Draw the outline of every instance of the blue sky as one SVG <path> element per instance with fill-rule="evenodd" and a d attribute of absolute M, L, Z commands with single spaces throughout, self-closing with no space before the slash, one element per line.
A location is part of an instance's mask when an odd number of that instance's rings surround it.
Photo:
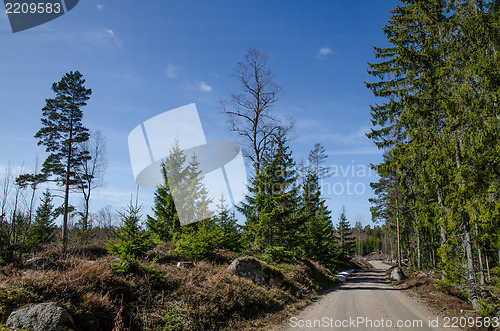
<path fill-rule="evenodd" d="M 108 166 L 105 187 L 95 194 L 91 204 L 93 211 L 109 204 L 115 210 L 126 205 L 136 188 L 128 155 L 127 136 L 136 125 L 164 111 L 195 102 L 208 140 L 236 140 L 218 106 L 219 101 L 228 100 L 233 93 L 238 93 L 238 83 L 231 75 L 234 66 L 241 61 L 249 48 L 256 47 L 272 56 L 269 65 L 285 93 L 272 110 L 284 118 L 294 118 L 297 123 L 290 142 L 296 161 L 306 160 L 315 143 L 323 143 L 329 155 L 327 163 L 337 169 L 337 175 L 327 180 L 323 190 L 335 222 L 343 204 L 352 225 L 358 219 L 364 224 L 371 224 L 368 198 L 373 195 L 368 183 L 377 179 L 368 169 L 368 164 L 380 162 L 381 153 L 364 135 L 370 128 L 369 105 L 377 102 L 363 83 L 374 79 L 366 74 L 367 61 L 374 61 L 372 46 L 388 46 L 382 28 L 389 18 L 389 11 L 399 3 L 393 0 L 365 1 L 318 0 L 314 1 L 216 1 L 105 1 L 84 0 L 65 15 L 43 25 L 13 34 L 5 12 L 0 13 L 0 113 L 0 167 L 10 162 L 32 169 L 36 155 L 43 161 L 46 155 L 33 136 L 39 130 L 41 111 L 46 99 L 53 96 L 50 87 L 68 71 L 80 70 L 93 94 L 84 110 L 84 124 L 91 130 L 101 130 L 106 138 Z M 154 190 L 141 188 L 139 199 L 144 205 L 144 214 L 150 213 Z M 72 203 L 79 204 L 76 195 Z"/>

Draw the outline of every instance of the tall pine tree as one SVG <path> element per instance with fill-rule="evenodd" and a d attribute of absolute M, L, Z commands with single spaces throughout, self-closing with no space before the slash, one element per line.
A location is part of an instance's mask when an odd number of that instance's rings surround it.
<path fill-rule="evenodd" d="M 42 109 L 43 115 L 41 121 L 43 126 L 34 136 L 39 140 L 37 145 L 44 145 L 49 155 L 43 164 L 42 172 L 48 176 L 53 176 L 58 185 L 64 187 L 63 221 L 62 232 L 64 251 L 68 248 L 68 220 L 70 209 L 69 200 L 71 188 L 78 184 L 79 180 L 74 171 L 74 165 L 80 163 L 89 156 L 87 151 L 77 149 L 78 145 L 89 139 L 88 129 L 83 126 L 82 122 L 83 112 L 81 108 L 86 105 L 86 101 L 90 98 L 92 91 L 84 86 L 85 81 L 79 71 L 71 72 L 63 76 L 59 82 L 52 84 L 52 90 L 55 94 L 54 98 L 46 99 L 46 106 Z"/>

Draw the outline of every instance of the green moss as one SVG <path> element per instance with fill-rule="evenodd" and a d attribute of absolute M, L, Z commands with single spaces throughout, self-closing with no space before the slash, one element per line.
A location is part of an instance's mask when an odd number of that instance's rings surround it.
<path fill-rule="evenodd" d="M 1 321 L 6 321 L 11 312 L 30 302 L 33 298 L 33 295 L 27 291 L 23 289 L 12 288 L 8 287 L 0 287 L 0 313 Z"/>
<path fill-rule="evenodd" d="M 261 265 L 263 269 L 266 274 L 269 274 L 282 280 L 284 279 L 284 274 L 277 268 L 268 264 L 265 262 L 257 260 Z"/>

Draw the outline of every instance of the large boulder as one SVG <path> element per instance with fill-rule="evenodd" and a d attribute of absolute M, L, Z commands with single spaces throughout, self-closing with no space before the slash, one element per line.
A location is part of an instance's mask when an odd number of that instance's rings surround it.
<path fill-rule="evenodd" d="M 270 287 L 274 287 L 278 286 L 282 283 L 283 279 L 283 275 L 279 270 L 268 265 L 263 262 L 251 257 L 246 256 L 234 259 L 227 269 L 229 272 L 234 274 L 240 277 L 246 278 L 250 280 L 257 285 Z"/>
<path fill-rule="evenodd" d="M 407 278 L 406 276 L 401 269 L 402 268 L 396 267 L 391 270 L 390 275 L 391 279 L 395 281 L 401 281 Z"/>
<path fill-rule="evenodd" d="M 53 302 L 48 303 L 34 304 L 12 312 L 8 318 L 6 324 L 7 327 L 15 330 L 20 329 L 26 329 L 32 331 L 74 331 L 75 327 L 74 322 L 70 314 L 64 309 Z"/>

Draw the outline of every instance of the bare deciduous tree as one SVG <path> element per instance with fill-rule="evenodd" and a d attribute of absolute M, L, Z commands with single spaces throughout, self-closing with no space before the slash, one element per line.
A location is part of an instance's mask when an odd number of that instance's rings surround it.
<path fill-rule="evenodd" d="M 271 112 L 272 107 L 278 100 L 282 92 L 280 85 L 275 81 L 272 72 L 266 65 L 270 56 L 255 48 L 251 48 L 246 55 L 244 61 L 237 64 L 234 70 L 233 76 L 239 81 L 240 85 L 241 93 L 233 96 L 230 102 L 223 103 L 223 112 L 227 115 L 232 131 L 243 137 L 244 143 L 244 153 L 251 161 L 256 173 L 258 173 L 263 154 L 268 146 L 275 131 L 280 127 L 286 130 L 291 129 L 291 124 L 283 126 L 279 119 Z"/>
<path fill-rule="evenodd" d="M 114 226 L 113 224 L 117 218 L 117 214 L 112 211 L 111 206 L 108 205 L 102 208 L 94 214 L 92 215 L 97 224 L 99 230 L 96 236 L 96 240 L 107 240 L 111 239 L 112 235 L 112 230 Z"/>
<path fill-rule="evenodd" d="M 101 131 L 96 131 L 90 135 L 90 139 L 82 143 L 78 147 L 80 153 L 88 155 L 89 157 L 76 164 L 75 172 L 78 179 L 78 183 L 77 188 L 83 196 L 84 202 L 83 210 L 80 214 L 80 225 L 81 229 L 85 234 L 89 229 L 89 210 L 91 193 L 96 189 L 104 185 L 104 177 L 107 165 L 107 161 L 105 157 L 106 149 L 106 141 Z"/>
<path fill-rule="evenodd" d="M 38 187 L 43 180 L 41 176 L 35 168 L 35 175 L 17 175 L 24 172 L 23 166 L 15 166 L 10 161 L 5 167 L 3 172 L 0 176 L 0 257 L 9 260 L 13 258 L 16 252 L 19 256 L 23 253 L 20 247 L 26 242 L 26 234 L 32 222 L 32 218 L 36 200 L 36 192 Z"/>

